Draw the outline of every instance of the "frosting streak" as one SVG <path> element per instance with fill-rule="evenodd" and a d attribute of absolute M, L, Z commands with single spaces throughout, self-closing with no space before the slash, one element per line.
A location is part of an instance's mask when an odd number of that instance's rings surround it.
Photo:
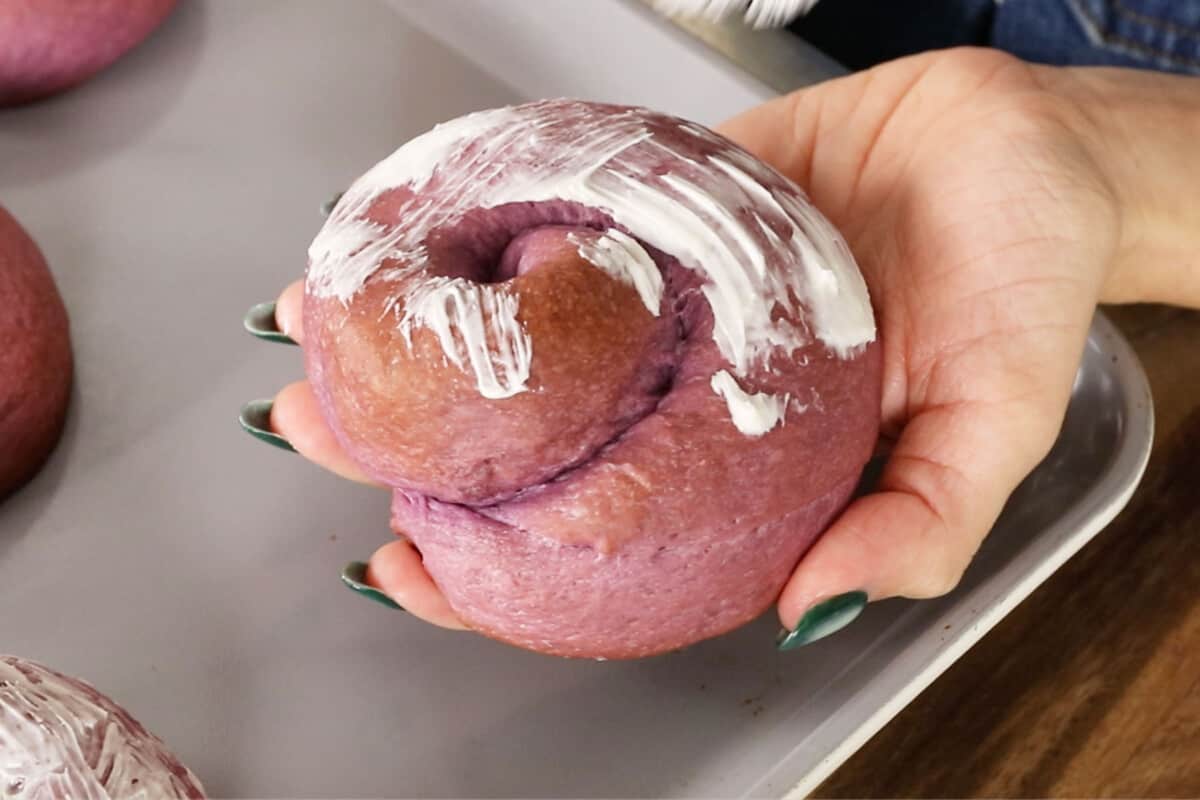
<path fill-rule="evenodd" d="M 663 285 L 662 276 L 657 266 L 642 246 L 633 238 L 616 229 L 611 229 L 597 239 L 589 241 L 568 233 L 568 240 L 577 245 L 579 254 L 586 260 L 612 277 L 633 287 L 649 312 L 655 316 L 659 316 Z"/>
<path fill-rule="evenodd" d="M 748 436 L 760 436 L 768 432 L 784 419 L 789 399 L 787 395 L 782 396 L 763 393 L 750 394 L 741 388 L 733 376 L 727 370 L 720 370 L 714 374 L 711 380 L 712 389 L 725 400 L 732 420 L 737 429 Z"/>

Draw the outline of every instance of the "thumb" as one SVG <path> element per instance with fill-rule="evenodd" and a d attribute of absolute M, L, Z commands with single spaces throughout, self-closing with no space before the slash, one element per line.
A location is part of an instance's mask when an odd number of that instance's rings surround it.
<path fill-rule="evenodd" d="M 954 588 L 1015 487 L 1049 451 L 1061 416 L 1011 403 L 989 405 L 971 402 L 922 410 L 908 422 L 886 464 L 876 491 L 854 500 L 801 561 L 779 598 L 778 613 L 786 629 L 778 646 L 785 651 L 831 634 L 853 620 L 867 602 L 892 597 L 927 598 L 945 594 Z"/>

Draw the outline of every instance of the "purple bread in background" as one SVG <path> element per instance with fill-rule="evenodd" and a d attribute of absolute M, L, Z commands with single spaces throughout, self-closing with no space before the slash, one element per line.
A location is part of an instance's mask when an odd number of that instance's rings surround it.
<path fill-rule="evenodd" d="M 72 379 L 72 357 L 67 313 L 52 276 L 37 245 L 12 216 L 0 206 L 0 500 L 26 482 L 41 468 L 58 441 L 65 421 Z"/>
<path fill-rule="evenodd" d="M 0 4 L 0 107 L 16 105 L 43 98 L 75 86 L 112 64 L 148 36 L 169 14 L 177 0 L 3 0 Z"/>
<path fill-rule="evenodd" d="M 186 800 L 205 797 L 200 781 L 159 740 L 118 705 L 90 685 L 39 664 L 13 656 L 0 656 L 0 791 L 11 800 Z"/>
<path fill-rule="evenodd" d="M 795 185 L 733 144 L 700 126 L 647 110 L 568 101 L 545 101 L 461 117 L 414 140 L 360 178 L 339 202 L 309 251 L 304 312 L 306 370 L 327 421 L 348 453 L 375 479 L 393 488 L 393 527 L 419 548 L 426 568 L 461 618 L 480 633 L 533 650 L 571 657 L 630 658 L 665 652 L 732 630 L 771 607 L 795 565 L 849 499 L 879 434 L 881 365 L 869 295 L 847 247 Z"/>

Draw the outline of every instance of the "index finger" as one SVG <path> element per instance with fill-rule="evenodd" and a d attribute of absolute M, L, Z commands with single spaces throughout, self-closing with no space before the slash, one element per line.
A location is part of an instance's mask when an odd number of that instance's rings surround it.
<path fill-rule="evenodd" d="M 276 324 L 280 331 L 288 336 L 300 345 L 303 341 L 303 333 L 302 314 L 304 291 L 304 280 L 300 279 L 287 286 L 280 295 L 276 302 L 275 316 Z"/>

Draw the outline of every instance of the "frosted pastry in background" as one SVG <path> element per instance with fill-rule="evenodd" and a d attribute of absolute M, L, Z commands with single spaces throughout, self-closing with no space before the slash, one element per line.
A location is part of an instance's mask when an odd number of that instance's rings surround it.
<path fill-rule="evenodd" d="M 730 18 L 740 18 L 748 25 L 755 28 L 776 28 L 785 26 L 812 9 L 818 0 L 650 0 L 650 6 L 667 15 L 688 18 L 697 17 L 717 22 Z"/>
<path fill-rule="evenodd" d="M 27 481 L 41 468 L 59 439 L 66 416 L 72 378 L 72 357 L 67 312 L 52 276 L 36 243 L 4 208 L 0 206 L 0 500 Z"/>
<path fill-rule="evenodd" d="M 13 656 L 0 656 L 0 795 L 9 800 L 178 800 L 205 797 L 199 780 L 166 749 L 165 745 L 118 705 L 86 683 L 36 663 Z"/>
<path fill-rule="evenodd" d="M 695 124 L 642 109 L 568 101 L 547 101 L 467 115 L 413 140 L 362 176 L 343 196 L 310 248 L 304 311 L 306 369 L 329 426 L 366 473 L 394 489 L 393 526 L 420 548 L 426 568 L 461 619 L 481 633 L 531 649 L 568 656 L 615 658 L 661 653 L 730 630 L 769 608 L 801 555 L 846 503 L 875 444 L 879 428 L 880 362 L 873 312 L 865 284 L 843 239 L 790 181 L 730 142 Z"/>
<path fill-rule="evenodd" d="M 3 0 L 0 4 L 0 107 L 33 101 L 75 86 L 113 63 L 148 36 L 164 20 L 175 4 L 175 0 Z"/>

